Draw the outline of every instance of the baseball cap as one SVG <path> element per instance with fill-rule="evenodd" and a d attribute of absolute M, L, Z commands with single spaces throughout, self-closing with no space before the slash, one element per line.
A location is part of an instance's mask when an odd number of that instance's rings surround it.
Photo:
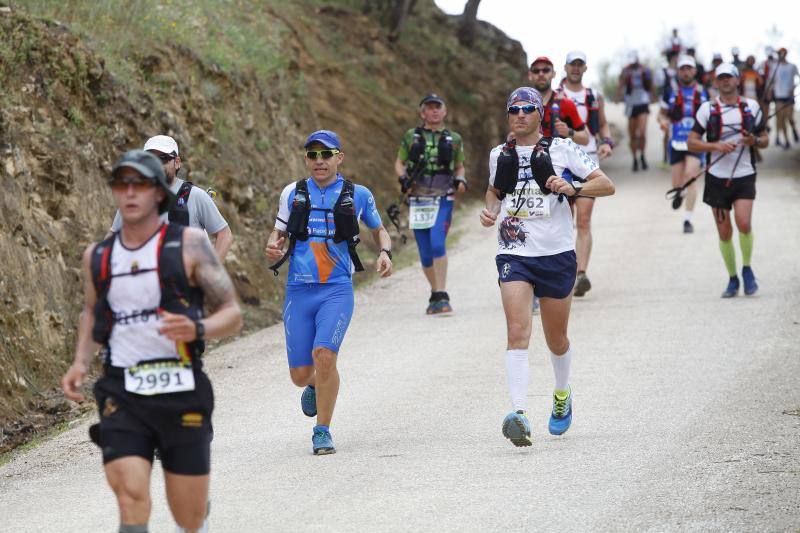
<path fill-rule="evenodd" d="M 427 103 L 432 102 L 436 102 L 446 106 L 445 100 L 442 97 L 435 93 L 430 93 L 423 97 L 419 105 L 422 106 Z"/>
<path fill-rule="evenodd" d="M 166 195 L 160 204 L 158 210 L 160 214 L 168 211 L 175 197 L 170 190 L 166 181 L 166 177 L 162 163 L 155 155 L 146 151 L 137 149 L 126 152 L 121 157 L 115 164 L 112 169 L 111 176 L 112 180 L 117 177 L 119 171 L 124 168 L 130 168 L 136 171 L 145 178 L 152 181 L 166 191 Z"/>
<path fill-rule="evenodd" d="M 723 62 L 715 68 L 715 76 L 718 77 L 722 75 L 728 75 L 738 77 L 739 75 L 738 69 L 732 64 Z"/>
<path fill-rule="evenodd" d="M 309 135 L 303 147 L 307 148 L 311 143 L 318 142 L 331 149 L 341 149 L 341 144 L 338 136 L 335 132 L 328 130 L 318 130 Z"/>
<path fill-rule="evenodd" d="M 566 64 L 570 64 L 574 61 L 579 60 L 585 63 L 587 62 L 586 54 L 580 51 L 572 51 L 567 54 L 566 59 Z"/>
<path fill-rule="evenodd" d="M 687 55 L 681 55 L 678 61 L 677 66 L 679 68 L 687 66 L 694 68 L 696 68 L 696 63 L 695 59 L 691 56 Z"/>
<path fill-rule="evenodd" d="M 718 53 L 714 53 L 712 57 L 712 60 L 721 60 L 722 58 L 722 57 L 721 53 L 717 52 Z"/>
<path fill-rule="evenodd" d="M 539 63 L 547 63 L 551 65 L 551 67 L 554 66 L 553 62 L 546 56 L 539 56 L 530 64 L 531 68 L 534 64 Z"/>
<path fill-rule="evenodd" d="M 512 92 L 507 101 L 507 108 L 511 106 L 514 102 L 521 101 L 525 101 L 535 105 L 541 116 L 543 107 L 541 94 L 535 89 L 531 87 L 519 87 Z"/>
<path fill-rule="evenodd" d="M 156 150 L 165 154 L 170 154 L 179 155 L 179 151 L 177 143 L 172 137 L 165 135 L 157 135 L 148 139 L 143 148 L 143 151 Z"/>

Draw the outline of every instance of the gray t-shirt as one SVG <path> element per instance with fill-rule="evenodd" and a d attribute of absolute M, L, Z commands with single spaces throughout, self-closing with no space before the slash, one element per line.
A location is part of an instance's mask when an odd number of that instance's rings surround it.
<path fill-rule="evenodd" d="M 798 70 L 797 66 L 791 63 L 779 63 L 776 68 L 774 80 L 774 97 L 782 99 L 793 97 L 795 86 L 796 86 L 795 79 L 798 75 Z"/>
<path fill-rule="evenodd" d="M 203 229 L 209 234 L 215 234 L 224 229 L 228 224 L 222 216 L 213 200 L 208 193 L 199 187 L 194 186 L 191 190 L 187 204 L 190 226 Z M 119 211 L 117 211 L 111 229 L 112 233 L 119 231 L 122 225 L 122 220 Z M 171 193 L 176 194 L 184 182 L 182 179 L 176 178 L 170 187 Z M 168 221 L 168 213 L 164 213 L 160 216 L 162 221 Z"/>

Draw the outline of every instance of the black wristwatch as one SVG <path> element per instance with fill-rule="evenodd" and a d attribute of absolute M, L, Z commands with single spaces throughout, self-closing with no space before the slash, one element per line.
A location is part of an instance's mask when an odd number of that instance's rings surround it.
<path fill-rule="evenodd" d="M 203 339 L 205 335 L 205 328 L 203 324 L 200 320 L 199 320 L 194 321 L 194 322 L 196 329 L 196 341 L 203 340 Z"/>
<path fill-rule="evenodd" d="M 575 131 L 574 129 L 570 127 L 568 133 L 568 137 L 571 138 L 575 135 Z"/>
<path fill-rule="evenodd" d="M 385 248 L 381 248 L 379 255 L 381 251 L 382 252 L 385 252 L 390 260 L 392 260 L 393 259 L 391 250 Z"/>

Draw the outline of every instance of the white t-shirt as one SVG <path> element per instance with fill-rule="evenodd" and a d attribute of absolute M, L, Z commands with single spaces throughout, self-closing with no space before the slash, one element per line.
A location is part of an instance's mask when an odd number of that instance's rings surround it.
<path fill-rule="evenodd" d="M 722 103 L 718 98 L 702 103 L 696 114 L 694 131 L 701 134 L 705 133 L 711 110 L 712 102 L 720 102 L 722 124 L 721 141 L 737 144 L 742 138 L 741 132 L 742 116 L 738 104 L 730 105 Z M 749 147 L 742 145 L 731 153 L 723 155 L 715 151 L 710 153 L 710 161 L 714 164 L 707 170 L 713 176 L 719 178 L 739 178 L 755 174 L 755 169 L 751 162 Z M 753 117 L 756 125 L 761 121 L 761 108 L 754 99 L 742 98 Z"/>
<path fill-rule="evenodd" d="M 574 249 L 573 218 L 567 199 L 558 202 L 558 195 L 553 193 L 543 195 L 532 176 L 530 162 L 534 146 L 516 146 L 520 164 L 519 177 L 515 192 L 503 198 L 499 217 L 498 240 L 498 254 L 507 254 L 530 257 L 551 256 Z M 599 168 L 576 143 L 569 139 L 553 138 L 549 151 L 555 174 L 569 180 L 574 176 L 583 179 Z M 504 145 L 500 145 L 491 150 L 489 164 L 490 175 L 489 184 L 494 185 L 498 157 Z"/>
<path fill-rule="evenodd" d="M 215 234 L 224 229 L 228 224 L 222 216 L 213 200 L 206 191 L 199 187 L 193 186 L 188 197 L 187 207 L 189 214 L 189 226 L 205 230 L 208 234 Z M 119 211 L 117 211 L 111 228 L 112 233 L 119 231 L 122 225 L 122 220 Z M 176 178 L 170 186 L 170 190 L 173 194 L 177 194 L 184 182 L 181 178 Z M 160 218 L 164 222 L 168 222 L 168 213 L 163 213 Z"/>
<path fill-rule="evenodd" d="M 588 125 L 588 119 L 589 111 L 586 105 L 586 88 L 576 91 L 571 91 L 565 85 L 562 89 L 564 94 L 574 102 L 578 110 L 579 115 L 583 122 Z M 600 164 L 597 154 L 597 141 L 595 135 L 589 132 L 589 143 L 581 147 L 591 158 L 596 164 Z M 597 88 L 590 88 L 595 100 L 595 105 L 599 105 L 599 99 L 602 98 L 602 94 Z"/>
<path fill-rule="evenodd" d="M 778 99 L 791 98 L 794 94 L 794 90 L 796 86 L 795 78 L 798 76 L 798 69 L 796 65 L 792 63 L 778 63 L 776 67 L 774 82 L 774 98 Z"/>

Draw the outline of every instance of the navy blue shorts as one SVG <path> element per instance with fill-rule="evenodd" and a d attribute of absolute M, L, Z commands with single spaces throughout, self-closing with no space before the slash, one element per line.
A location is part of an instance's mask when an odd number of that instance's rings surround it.
<path fill-rule="evenodd" d="M 506 254 L 496 255 L 496 261 L 499 277 L 499 282 L 524 281 L 534 285 L 534 296 L 562 299 L 570 295 L 572 291 L 576 280 L 577 266 L 575 250 L 571 250 L 554 255 L 537 257 L 529 257 Z"/>
<path fill-rule="evenodd" d="M 674 165 L 683 161 L 684 161 L 687 156 L 698 158 L 700 161 L 701 166 L 705 163 L 705 154 L 692 152 L 688 151 L 681 151 L 673 149 L 671 145 L 669 148 L 670 165 Z"/>

